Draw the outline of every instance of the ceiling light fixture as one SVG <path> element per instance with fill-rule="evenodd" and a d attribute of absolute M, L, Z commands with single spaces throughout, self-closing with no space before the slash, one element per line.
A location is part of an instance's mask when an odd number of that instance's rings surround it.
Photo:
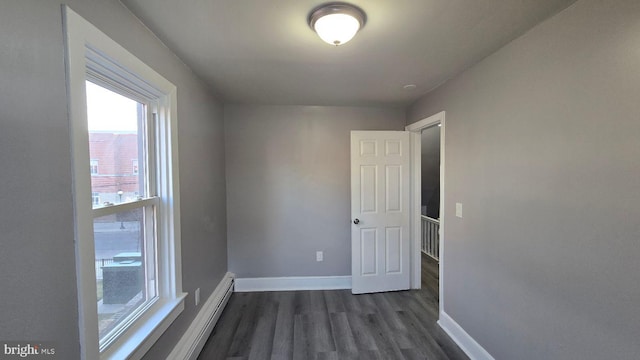
<path fill-rule="evenodd" d="M 360 29 L 365 25 L 366 19 L 366 14 L 359 8 L 353 5 L 345 3 L 329 3 L 314 9 L 309 15 L 308 20 L 309 25 L 318 35 L 322 40 L 332 45 L 339 46 L 351 40 Z"/>

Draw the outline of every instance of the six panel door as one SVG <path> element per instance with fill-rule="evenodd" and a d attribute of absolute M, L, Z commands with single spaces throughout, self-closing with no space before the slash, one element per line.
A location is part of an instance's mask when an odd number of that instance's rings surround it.
<path fill-rule="evenodd" d="M 409 289 L 410 285 L 410 147 L 410 136 L 408 132 L 398 131 L 351 131 L 351 191 L 352 231 L 352 290 L 353 294 L 402 290 Z"/>

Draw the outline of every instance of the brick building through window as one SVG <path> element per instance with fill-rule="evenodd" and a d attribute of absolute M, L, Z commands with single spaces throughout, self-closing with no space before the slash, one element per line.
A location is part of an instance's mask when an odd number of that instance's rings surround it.
<path fill-rule="evenodd" d="M 125 133 L 89 131 L 89 142 L 91 157 L 91 186 L 93 195 L 98 194 L 101 204 L 105 202 L 118 203 L 134 200 L 143 192 L 140 188 L 138 150 L 139 141 L 137 132 Z M 94 163 L 96 168 L 94 172 Z"/>

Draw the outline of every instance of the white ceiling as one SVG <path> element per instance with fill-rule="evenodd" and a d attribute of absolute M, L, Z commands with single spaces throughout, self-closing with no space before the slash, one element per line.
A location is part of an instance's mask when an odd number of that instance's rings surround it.
<path fill-rule="evenodd" d="M 135 14 L 170 48 L 227 102 L 261 104 L 405 106 L 525 32 L 543 20 L 565 8 L 576 0 L 351 0 L 368 14 L 367 24 L 351 42 L 339 47 L 333 47 L 320 40 L 307 24 L 307 15 L 321 0 L 121 0 Z M 407 84 L 416 84 L 418 89 L 409 92 L 402 88 Z"/>

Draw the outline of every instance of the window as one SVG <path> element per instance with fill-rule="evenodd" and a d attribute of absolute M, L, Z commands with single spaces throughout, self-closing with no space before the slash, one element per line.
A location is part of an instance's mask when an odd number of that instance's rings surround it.
<path fill-rule="evenodd" d="M 98 160 L 90 160 L 90 174 L 92 175 L 96 175 L 99 173 L 98 170 Z"/>
<path fill-rule="evenodd" d="M 173 85 L 67 7 L 65 11 L 68 73 L 74 178 L 77 274 L 80 297 L 80 327 L 82 357 L 87 359 L 126 358 L 141 358 L 184 308 L 184 294 L 181 287 L 178 166 L 177 161 L 176 89 Z M 91 170 L 85 170 L 88 162 Z"/>
<path fill-rule="evenodd" d="M 141 102 L 110 90 L 92 81 L 109 84 L 108 79 L 98 79 L 88 73 L 86 86 L 89 156 L 93 158 L 99 156 L 110 159 L 104 170 L 110 174 L 97 178 L 91 177 L 92 194 L 101 193 L 108 206 L 103 206 L 94 198 L 93 209 L 100 209 L 93 212 L 93 238 L 95 249 L 95 262 L 104 263 L 107 258 L 108 264 L 101 265 L 100 272 L 96 274 L 98 327 L 100 344 L 102 348 L 112 341 L 130 317 L 134 317 L 157 299 L 157 276 L 155 264 L 157 224 L 155 218 L 159 202 L 155 184 L 149 179 L 156 178 L 157 164 L 150 162 L 155 140 L 151 117 L 146 114 L 154 108 L 152 99 Z M 141 159 L 149 170 L 146 177 L 132 176 L 127 166 L 132 156 L 140 157 L 135 162 Z M 140 198 L 132 196 L 136 191 L 144 195 Z M 114 205 L 127 203 L 126 208 Z"/>

